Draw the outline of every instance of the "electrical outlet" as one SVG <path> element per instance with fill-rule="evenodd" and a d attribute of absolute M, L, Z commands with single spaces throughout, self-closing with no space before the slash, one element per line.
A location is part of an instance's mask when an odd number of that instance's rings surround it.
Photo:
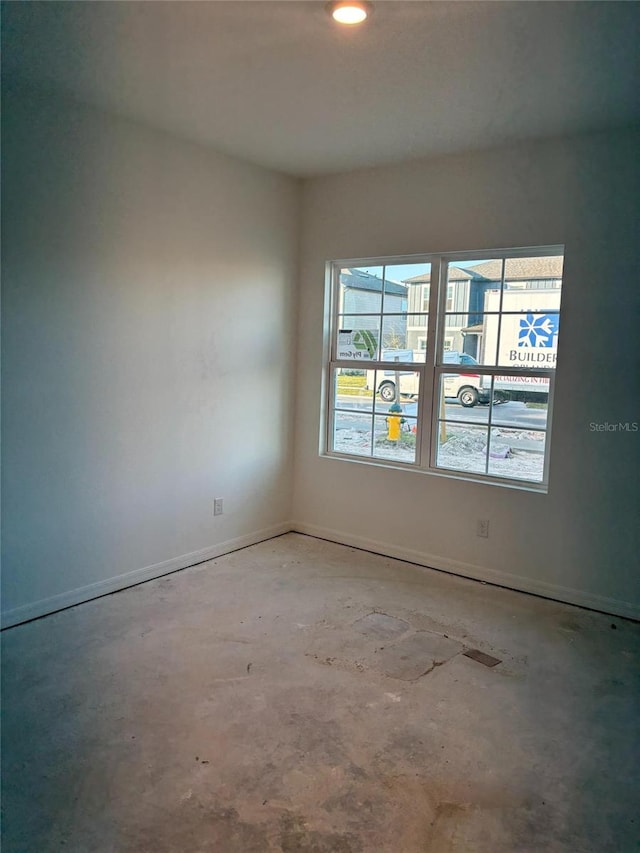
<path fill-rule="evenodd" d="M 218 516 L 223 514 L 223 498 L 215 498 L 214 501 L 214 516 Z"/>
<path fill-rule="evenodd" d="M 479 519 L 477 522 L 477 537 L 488 538 L 489 536 L 489 520 L 485 519 Z"/>

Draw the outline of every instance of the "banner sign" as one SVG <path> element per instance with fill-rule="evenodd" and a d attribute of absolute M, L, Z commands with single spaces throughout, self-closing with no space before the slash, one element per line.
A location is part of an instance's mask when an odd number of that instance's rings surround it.
<path fill-rule="evenodd" d="M 377 331 L 363 330 L 346 330 L 342 329 L 338 331 L 337 352 L 337 360 L 374 360 L 378 349 Z"/>

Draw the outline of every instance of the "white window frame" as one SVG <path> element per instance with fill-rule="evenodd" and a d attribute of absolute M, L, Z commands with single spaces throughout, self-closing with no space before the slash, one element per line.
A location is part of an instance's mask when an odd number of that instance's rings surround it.
<path fill-rule="evenodd" d="M 320 455 L 352 462 L 428 474 L 438 477 L 476 482 L 534 492 L 548 492 L 556 368 L 508 368 L 509 374 L 548 378 L 549 384 L 546 430 L 544 461 L 542 481 L 537 481 L 443 468 L 436 465 L 440 380 L 443 374 L 452 372 L 451 364 L 438 364 L 438 354 L 442 352 L 446 329 L 447 284 L 446 277 L 447 265 L 455 266 L 456 262 L 525 257 L 565 256 L 565 245 L 541 246 L 400 256 L 337 259 L 326 263 L 325 331 L 323 369 L 323 404 L 321 408 Z M 384 267 L 408 264 L 431 264 L 430 296 L 427 326 L 427 354 L 425 363 L 417 362 L 392 363 L 400 369 L 420 374 L 420 399 L 416 427 L 416 457 L 413 463 L 341 452 L 332 449 L 332 431 L 334 420 L 334 395 L 331 380 L 332 371 L 342 368 L 354 369 L 354 361 L 336 359 L 336 351 L 340 271 L 345 268 Z M 389 371 L 390 361 L 358 362 L 358 369 Z M 478 373 L 491 377 L 505 374 L 505 366 L 477 365 Z M 486 424 L 489 436 L 492 423 L 492 406 Z M 382 299 L 380 318 L 382 331 L 384 303 Z"/>

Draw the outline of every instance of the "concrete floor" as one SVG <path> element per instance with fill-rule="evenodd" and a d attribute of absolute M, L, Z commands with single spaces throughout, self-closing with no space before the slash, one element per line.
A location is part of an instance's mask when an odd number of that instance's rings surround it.
<path fill-rule="evenodd" d="M 637 851 L 640 837 L 637 685 L 640 625 L 470 581 L 295 534 L 288 534 L 202 565 L 4 632 L 3 853 L 58 851 L 280 853 L 500 853 L 504 851 Z M 462 654 L 472 648 L 502 660 L 492 668 Z"/>

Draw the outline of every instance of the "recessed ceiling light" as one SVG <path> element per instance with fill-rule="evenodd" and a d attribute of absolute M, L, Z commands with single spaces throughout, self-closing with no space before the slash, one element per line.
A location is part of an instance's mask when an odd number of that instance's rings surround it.
<path fill-rule="evenodd" d="M 341 24 L 350 25 L 354 25 L 364 22 L 371 12 L 371 4 L 362 0 L 337 0 L 328 4 L 328 10 L 334 20 Z"/>

